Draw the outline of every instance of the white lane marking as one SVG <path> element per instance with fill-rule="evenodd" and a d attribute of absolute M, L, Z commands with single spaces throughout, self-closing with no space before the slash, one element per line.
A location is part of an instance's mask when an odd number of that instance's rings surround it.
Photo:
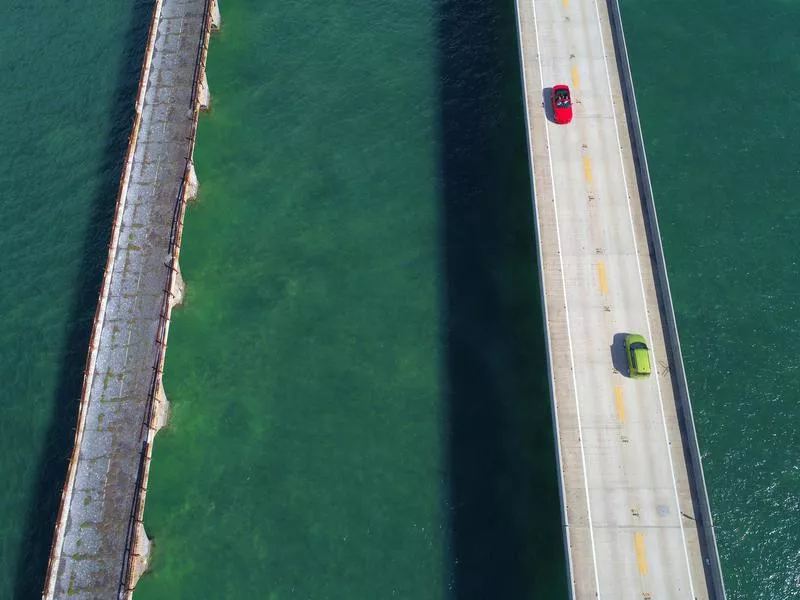
<path fill-rule="evenodd" d="M 554 206 L 554 216 L 558 245 L 558 249 L 564 300 L 570 358 L 575 400 L 579 439 L 583 471 L 583 475 L 587 505 L 588 519 L 593 562 L 593 568 L 596 588 L 597 592 L 596 599 L 601 599 L 593 524 L 584 446 L 582 428 L 573 346 L 569 316 L 567 293 L 560 230 L 558 216 L 558 205 L 556 197 L 555 178 L 550 147 L 549 123 L 545 121 L 545 130 Z M 535 5 L 537 1 L 531 0 L 537 53 L 537 59 L 541 82 L 544 87 L 544 81 Z"/>
<path fill-rule="evenodd" d="M 531 171 L 531 181 L 533 190 L 532 205 L 537 236 L 537 240 L 541 240 L 541 230 L 538 215 L 536 209 L 536 180 L 533 156 L 533 143 L 530 119 L 530 104 L 525 96 L 525 117 L 529 150 L 529 163 Z M 574 568 L 571 550 L 569 521 L 567 508 L 565 484 L 563 473 L 559 480 L 566 539 L 566 550 L 572 599 L 576 599 Z M 528 87 L 525 67 L 526 63 L 523 42 L 521 15 L 519 9 L 519 0 L 515 4 L 518 26 L 519 46 L 523 84 L 523 92 L 527 95 Z M 549 323 L 549 311 L 547 305 L 547 294 L 543 255 L 539 252 L 541 291 L 545 322 Z M 556 383 L 552 363 L 552 347 L 549 330 L 546 337 L 548 370 L 553 399 L 555 397 Z M 560 429 L 559 427 L 558 412 L 554 404 L 552 412 L 556 436 L 555 445 L 560 467 L 563 466 L 558 439 Z"/>
<path fill-rule="evenodd" d="M 597 0 L 592 0 L 596 13 L 608 90 L 615 130 L 618 151 L 625 192 L 630 224 L 634 247 L 641 293 L 645 312 L 648 335 L 648 339 L 652 346 L 653 338 L 650 323 L 650 315 L 648 310 L 641 266 L 639 257 L 630 199 L 622 151 L 610 77 L 599 8 Z M 695 595 L 683 523 L 680 517 L 681 512 L 674 467 L 671 455 L 669 437 L 666 421 L 663 400 L 657 372 L 655 375 L 656 385 L 665 437 L 665 442 L 673 486 L 675 505 L 679 523 L 691 594 L 692 599 Z"/>

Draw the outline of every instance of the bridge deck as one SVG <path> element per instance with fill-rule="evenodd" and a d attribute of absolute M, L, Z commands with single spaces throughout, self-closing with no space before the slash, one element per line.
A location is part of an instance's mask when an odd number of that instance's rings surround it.
<path fill-rule="evenodd" d="M 601 0 L 517 0 L 543 292 L 547 321 L 551 374 L 573 598 L 638 599 L 714 598 L 704 565 L 703 533 L 697 513 L 707 507 L 694 496 L 692 486 L 703 485 L 702 476 L 692 479 L 690 455 L 697 448 L 681 427 L 680 381 L 674 377 L 677 359 L 665 339 L 664 287 L 660 285 L 648 224 L 653 227 L 640 191 L 623 94 L 623 87 L 606 3 Z M 649 339 L 656 373 L 647 380 L 630 380 L 621 341 L 624 333 L 640 333 Z M 574 99 L 574 121 L 568 125 L 555 125 L 551 119 L 548 87 L 561 83 L 570 85 Z"/>
<path fill-rule="evenodd" d="M 157 375 L 165 302 L 170 287 L 177 204 L 182 201 L 183 182 L 193 143 L 195 89 L 198 63 L 206 20 L 206 0 L 166 0 L 156 3 L 153 39 L 148 47 L 144 94 L 137 107 L 140 116 L 132 137 L 128 177 L 121 189 L 103 294 L 96 317 L 77 438 L 52 551 L 45 597 L 75 599 L 118 598 L 128 579 L 132 527 L 145 459 L 154 382 Z"/>

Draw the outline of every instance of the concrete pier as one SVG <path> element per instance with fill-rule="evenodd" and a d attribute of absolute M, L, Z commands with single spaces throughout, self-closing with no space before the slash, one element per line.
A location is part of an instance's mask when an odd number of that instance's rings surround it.
<path fill-rule="evenodd" d="M 542 289 L 561 486 L 563 521 L 572 599 L 640 600 L 645 599 L 725 599 L 725 594 L 688 392 L 623 33 L 617 0 L 516 0 Z M 643 334 L 649 341 L 654 372 L 647 380 L 630 380 L 621 341 L 626 333 Z M 555 125 L 551 114 L 550 87 L 564 82 L 572 88 L 574 117 L 569 125 Z"/>
<path fill-rule="evenodd" d="M 54 535 L 43 598 L 81 600 L 129 598 L 137 581 L 147 567 L 150 545 L 141 522 L 154 434 L 167 422 L 168 404 L 161 380 L 171 312 L 184 296 L 178 260 L 186 200 L 198 192 L 192 158 L 199 109 L 210 104 L 204 66 L 213 18 L 219 24 L 217 0 L 156 0 L 136 103 L 136 113 L 120 186 L 110 246 L 88 356 L 75 441 Z"/>

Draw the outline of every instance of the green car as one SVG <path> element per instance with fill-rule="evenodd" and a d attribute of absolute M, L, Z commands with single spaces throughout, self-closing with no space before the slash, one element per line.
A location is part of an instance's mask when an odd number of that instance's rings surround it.
<path fill-rule="evenodd" d="M 651 366 L 649 350 L 645 338 L 637 334 L 627 334 L 624 339 L 624 346 L 629 369 L 629 376 L 632 378 L 647 378 L 651 373 Z"/>

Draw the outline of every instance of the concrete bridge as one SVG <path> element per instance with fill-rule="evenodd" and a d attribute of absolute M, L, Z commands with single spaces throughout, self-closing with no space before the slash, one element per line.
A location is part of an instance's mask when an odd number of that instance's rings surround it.
<path fill-rule="evenodd" d="M 707 497 L 659 231 L 617 0 L 516 0 L 542 289 L 561 486 L 562 510 L 572 598 L 620 600 L 725 599 L 725 593 Z M 647 380 L 630 380 L 621 339 L 627 333 L 639 333 L 649 339 L 654 372 Z M 574 117 L 570 125 L 556 125 L 550 113 L 549 88 L 564 82 L 572 88 Z"/>
<path fill-rule="evenodd" d="M 43 599 L 95 600 L 101 598 L 129 598 L 147 564 L 149 545 L 142 522 L 153 437 L 166 420 L 167 402 L 161 381 L 171 309 L 182 300 L 183 286 L 178 261 L 185 203 L 197 193 L 197 180 L 192 160 L 199 111 L 209 107 L 209 93 L 204 70 L 210 32 L 220 24 L 217 0 L 156 0 L 141 75 L 134 122 L 118 195 L 111 241 L 86 366 L 75 443 L 63 492 L 43 595 Z"/>

